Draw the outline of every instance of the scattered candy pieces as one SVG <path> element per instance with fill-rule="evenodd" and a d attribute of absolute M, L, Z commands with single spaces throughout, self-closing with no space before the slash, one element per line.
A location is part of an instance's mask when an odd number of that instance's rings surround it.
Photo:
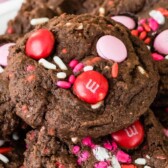
<path fill-rule="evenodd" d="M 99 146 L 97 146 L 92 149 L 92 150 L 95 157 L 98 161 L 103 161 L 111 159 L 110 158 L 110 156 L 107 149 L 104 148 Z"/>
<path fill-rule="evenodd" d="M 120 16 L 115 16 L 111 17 L 112 19 L 122 24 L 127 27 L 127 28 L 131 30 L 135 28 L 136 26 L 136 24 L 133 18 L 126 16 L 118 15 Z"/>
<path fill-rule="evenodd" d="M 106 36 L 102 36 L 98 41 L 96 46 L 98 54 L 99 54 L 99 56 L 105 59 L 112 60 L 119 63 L 123 61 L 127 58 L 127 51 L 126 47 L 122 41 L 121 40 L 114 36 L 108 35 L 104 35 Z"/>
<path fill-rule="evenodd" d="M 149 13 L 150 16 L 156 21 L 158 21 L 156 22 L 162 25 L 165 23 L 165 18 L 161 12 L 156 10 L 151 10 Z"/>
<path fill-rule="evenodd" d="M 74 60 L 70 61 L 69 66 L 71 68 L 73 68 L 79 63 L 78 60 L 72 59 Z"/>
<path fill-rule="evenodd" d="M 9 159 L 3 155 L 1 153 L 0 155 L 0 160 L 5 163 L 7 164 L 9 161 Z"/>
<path fill-rule="evenodd" d="M 124 163 L 131 163 L 131 157 L 126 153 L 120 150 L 118 150 L 116 154 L 116 158 L 117 158 L 119 162 Z"/>
<path fill-rule="evenodd" d="M 84 71 L 88 71 L 93 70 L 93 66 L 89 65 L 87 67 L 86 65 L 83 69 Z"/>
<path fill-rule="evenodd" d="M 86 102 L 91 104 L 95 104 L 103 100 L 105 97 L 108 91 L 108 82 L 106 78 L 103 75 L 98 72 L 94 71 L 88 71 L 84 72 L 77 77 L 74 83 L 73 90 L 75 95 L 76 93 L 77 97 Z"/>
<path fill-rule="evenodd" d="M 6 153 L 12 151 L 12 148 L 10 147 L 2 147 L 4 148 L 0 148 L 0 154 Z"/>
<path fill-rule="evenodd" d="M 141 121 L 136 121 L 135 123 L 131 125 L 127 128 L 123 130 L 117 131 L 119 132 L 112 133 L 112 138 L 123 148 L 128 149 L 132 149 L 138 147 L 142 142 L 144 138 L 144 129 L 141 123 L 139 122 Z"/>
<path fill-rule="evenodd" d="M 4 70 L 0 65 L 0 72 L 1 74 Z"/>
<path fill-rule="evenodd" d="M 0 65 L 5 66 L 7 66 L 7 60 L 9 53 L 9 49 L 10 47 L 15 45 L 15 43 L 8 43 L 6 44 L 5 44 L 1 46 L 0 47 Z"/>
<path fill-rule="evenodd" d="M 60 79 L 65 79 L 67 75 L 66 74 L 65 72 L 58 72 L 57 74 L 57 78 Z"/>
<path fill-rule="evenodd" d="M 45 23 L 49 21 L 49 18 L 45 17 L 44 18 L 40 18 L 32 19 L 30 22 L 30 24 L 34 26 L 40 24 Z"/>
<path fill-rule="evenodd" d="M 54 36 L 49 30 L 45 29 L 40 29 L 35 31 L 29 36 L 29 37 L 26 43 L 26 53 L 28 56 L 37 60 L 40 60 L 38 59 L 49 57 L 52 52 L 52 49 L 53 51 L 55 41 Z"/>
<path fill-rule="evenodd" d="M 139 158 L 134 161 L 135 163 L 136 164 L 141 165 L 145 165 L 147 163 L 146 159 L 142 158 Z"/>
<path fill-rule="evenodd" d="M 117 63 L 114 63 L 112 66 L 112 70 L 111 74 L 113 78 L 117 78 L 118 74 L 118 68 L 119 68 Z"/>
<path fill-rule="evenodd" d="M 103 103 L 103 101 L 99 102 L 95 104 L 92 104 L 91 107 L 93 109 L 97 109 L 101 107 Z"/>
<path fill-rule="evenodd" d="M 79 153 L 80 149 L 80 147 L 78 146 L 74 146 L 72 150 L 72 153 L 76 155 L 77 154 Z"/>
<path fill-rule="evenodd" d="M 46 60 L 42 58 L 43 59 L 41 59 L 37 62 L 40 62 L 38 63 L 44 66 L 45 68 L 49 69 L 56 70 L 56 65 L 51 63 Z"/>
<path fill-rule="evenodd" d="M 59 81 L 55 84 L 59 87 L 65 89 L 69 89 L 71 87 L 71 83 L 70 83 L 66 81 Z"/>
<path fill-rule="evenodd" d="M 59 56 L 54 56 L 53 61 L 54 59 L 54 62 L 58 65 L 61 70 L 68 70 L 68 68 L 67 67 L 61 59 L 62 58 L 57 57 Z"/>
<path fill-rule="evenodd" d="M 154 46 L 155 50 L 162 54 L 163 54 L 167 55 L 168 53 L 168 46 L 167 48 L 168 44 L 168 39 L 167 41 L 168 37 L 168 29 L 167 29 L 163 31 L 158 35 L 157 35 L 154 41 Z"/>
<path fill-rule="evenodd" d="M 103 161 L 101 161 L 97 163 L 94 165 L 94 168 L 108 168 L 109 167 L 107 162 Z"/>
<path fill-rule="evenodd" d="M 161 54 L 156 53 L 152 53 L 152 56 L 153 60 L 157 61 L 161 61 L 165 59 L 164 58 Z"/>
<path fill-rule="evenodd" d="M 84 67 L 84 64 L 83 63 L 79 63 L 74 67 L 73 72 L 73 73 L 77 73 L 81 71 Z"/>

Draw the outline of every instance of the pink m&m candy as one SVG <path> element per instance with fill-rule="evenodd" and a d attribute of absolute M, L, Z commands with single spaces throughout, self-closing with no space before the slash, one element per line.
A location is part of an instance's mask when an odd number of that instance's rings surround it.
<path fill-rule="evenodd" d="M 135 23 L 134 19 L 130 18 L 132 17 L 125 16 L 119 15 L 121 16 L 115 16 L 111 17 L 112 19 L 122 24 L 127 27 L 127 28 L 131 30 L 135 28 L 136 27 L 136 23 Z"/>
<path fill-rule="evenodd" d="M 5 44 L 1 46 L 0 47 L 0 65 L 5 66 L 7 66 L 7 58 L 9 54 L 9 48 L 14 45 L 16 44 L 14 43 L 8 43 L 6 44 Z"/>
<path fill-rule="evenodd" d="M 139 122 L 141 121 L 136 121 L 136 122 L 125 129 L 111 134 L 113 139 L 122 147 L 126 149 L 132 149 L 138 147 L 142 142 L 144 138 L 144 129 L 141 123 Z"/>
<path fill-rule="evenodd" d="M 119 63 L 120 62 L 124 61 L 126 59 L 127 55 L 127 50 L 123 42 L 119 39 L 113 36 L 109 35 L 104 35 L 106 36 L 101 37 L 98 41 L 96 46 L 98 54 L 103 58 L 106 59 L 112 60 Z"/>
<path fill-rule="evenodd" d="M 163 54 L 167 55 L 168 53 L 168 29 L 166 30 L 165 30 L 158 35 L 156 37 L 154 41 L 154 49 L 160 53 Z"/>
<path fill-rule="evenodd" d="M 30 57 L 35 58 L 33 59 L 39 60 L 39 59 L 48 57 L 51 53 L 53 49 L 55 40 L 53 35 L 49 30 L 45 29 L 41 29 L 37 30 L 31 34 L 27 41 L 26 46 L 26 54 Z"/>
<path fill-rule="evenodd" d="M 108 82 L 106 78 L 101 74 L 99 72 L 93 71 L 88 71 L 84 72 L 77 77 L 74 83 L 73 90 L 76 95 L 82 100 L 88 103 L 93 104 L 98 103 L 96 102 L 102 101 L 105 97 L 107 93 L 108 89 Z"/>

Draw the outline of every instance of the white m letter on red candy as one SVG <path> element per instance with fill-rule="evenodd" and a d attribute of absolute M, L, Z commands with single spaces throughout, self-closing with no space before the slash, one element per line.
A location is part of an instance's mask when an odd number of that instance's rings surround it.
<path fill-rule="evenodd" d="M 129 127 L 124 130 L 126 133 L 128 137 L 132 137 L 138 134 L 138 132 L 135 125 L 133 125 Z"/>
<path fill-rule="evenodd" d="M 98 89 L 100 85 L 96 83 L 96 82 L 91 79 L 90 78 L 87 84 L 86 83 L 86 88 L 92 92 L 93 93 L 95 93 L 97 89 Z"/>

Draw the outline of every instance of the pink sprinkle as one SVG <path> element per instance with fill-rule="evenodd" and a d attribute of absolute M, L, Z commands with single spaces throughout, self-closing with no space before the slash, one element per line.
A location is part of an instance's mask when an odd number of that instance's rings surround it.
<path fill-rule="evenodd" d="M 149 18 L 148 20 L 150 28 L 154 31 L 158 30 L 159 26 L 160 25 L 156 22 L 157 21 L 152 18 Z"/>
<path fill-rule="evenodd" d="M 118 150 L 116 154 L 116 156 L 119 162 L 124 163 L 131 163 L 131 157 L 126 153 L 120 150 Z"/>
<path fill-rule="evenodd" d="M 106 148 L 108 150 L 112 150 L 112 146 L 108 140 L 107 143 L 106 141 L 103 145 L 105 149 Z"/>
<path fill-rule="evenodd" d="M 68 80 L 72 85 L 75 81 L 75 76 L 74 75 L 70 75 Z"/>
<path fill-rule="evenodd" d="M 153 60 L 158 61 L 160 61 L 164 60 L 164 57 L 161 55 L 157 53 L 152 53 L 152 56 Z"/>
<path fill-rule="evenodd" d="M 28 65 L 26 69 L 26 71 L 34 71 L 35 70 L 35 66 L 31 65 Z"/>
<path fill-rule="evenodd" d="M 71 83 L 70 83 L 66 81 L 59 81 L 55 84 L 59 87 L 65 89 L 69 89 L 71 87 Z"/>
<path fill-rule="evenodd" d="M 77 60 L 73 59 L 71 62 L 70 60 L 69 67 L 74 68 L 79 62 Z"/>
<path fill-rule="evenodd" d="M 146 19 L 141 19 L 141 21 L 140 19 L 138 23 L 140 24 L 144 24 L 146 21 Z"/>
<path fill-rule="evenodd" d="M 165 136 L 168 137 L 168 129 L 163 129 Z"/>
<path fill-rule="evenodd" d="M 86 137 L 82 139 L 82 143 L 84 146 L 88 146 L 92 148 L 94 145 L 90 137 Z"/>
<path fill-rule="evenodd" d="M 138 32 L 140 32 L 144 31 L 144 28 L 142 26 L 138 26 L 138 29 L 137 27 Z"/>
<path fill-rule="evenodd" d="M 79 63 L 74 67 L 73 72 L 76 73 L 80 72 L 84 67 L 84 64 L 83 63 Z"/>
<path fill-rule="evenodd" d="M 72 153 L 76 155 L 78 152 L 79 154 L 80 148 L 79 146 L 78 146 L 74 146 L 72 150 Z"/>
<path fill-rule="evenodd" d="M 82 161 L 86 161 L 90 156 L 89 152 L 87 151 L 83 151 L 80 156 L 81 160 Z"/>
<path fill-rule="evenodd" d="M 107 162 L 103 161 L 99 162 L 94 165 L 94 168 L 108 168 L 108 166 L 109 166 Z"/>

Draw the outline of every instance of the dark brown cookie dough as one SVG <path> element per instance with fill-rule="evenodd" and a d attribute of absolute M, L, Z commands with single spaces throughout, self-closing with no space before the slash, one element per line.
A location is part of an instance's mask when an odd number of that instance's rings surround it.
<path fill-rule="evenodd" d="M 50 132 L 55 132 L 57 137 L 66 138 L 82 137 L 89 135 L 95 137 L 106 135 L 111 132 L 116 131 L 125 127 L 139 118 L 148 108 L 154 99 L 157 89 L 157 84 L 158 78 L 157 73 L 153 65 L 152 60 L 146 47 L 141 41 L 131 35 L 128 29 L 110 19 L 89 15 L 73 16 L 64 15 L 53 19 L 43 26 L 37 28 L 18 41 L 15 47 L 13 47 L 10 54 L 11 58 L 6 73 L 11 74 L 9 88 L 12 99 L 16 104 L 16 112 L 26 123 L 35 128 L 45 125 Z M 103 101 L 95 106 L 79 99 L 74 92 L 73 84 L 68 83 L 68 76 L 75 75 L 77 79 L 79 75 L 84 73 L 83 69 L 76 71 L 81 65 L 84 66 L 92 65 L 93 71 L 100 75 L 104 76 L 103 80 L 108 81 L 108 89 L 107 94 Z M 54 34 L 55 44 L 51 54 L 46 60 L 54 64 L 53 57 L 57 55 L 57 60 L 60 58 L 68 68 L 63 70 L 58 62 L 56 70 L 49 70 L 25 54 L 25 45 L 29 37 L 35 32 L 42 28 L 47 29 Z M 125 45 L 127 52 L 127 59 L 119 63 L 99 57 L 96 47 L 98 40 L 106 35 L 111 38 L 115 37 L 120 40 Z M 80 63 L 77 68 L 72 70 L 68 64 L 74 59 Z M 60 72 L 66 73 L 67 77 L 61 80 L 58 74 Z M 60 81 L 68 85 L 68 89 L 64 89 Z M 101 94 L 105 95 L 104 90 Z M 118 68 L 118 76 L 116 74 Z M 84 97 L 89 99 L 89 96 Z M 42 37 L 44 41 L 45 36 Z"/>
<path fill-rule="evenodd" d="M 28 133 L 27 134 L 26 140 L 27 148 L 26 152 L 24 154 L 24 167 L 29 168 L 42 168 L 40 167 L 47 168 L 53 168 L 57 167 L 66 168 L 77 168 L 77 166 L 75 158 L 70 152 L 67 145 L 59 140 L 58 138 L 50 136 L 47 136 L 46 128 L 44 127 L 43 127 L 39 130 L 41 131 L 34 130 L 36 131 L 31 131 Z"/>

